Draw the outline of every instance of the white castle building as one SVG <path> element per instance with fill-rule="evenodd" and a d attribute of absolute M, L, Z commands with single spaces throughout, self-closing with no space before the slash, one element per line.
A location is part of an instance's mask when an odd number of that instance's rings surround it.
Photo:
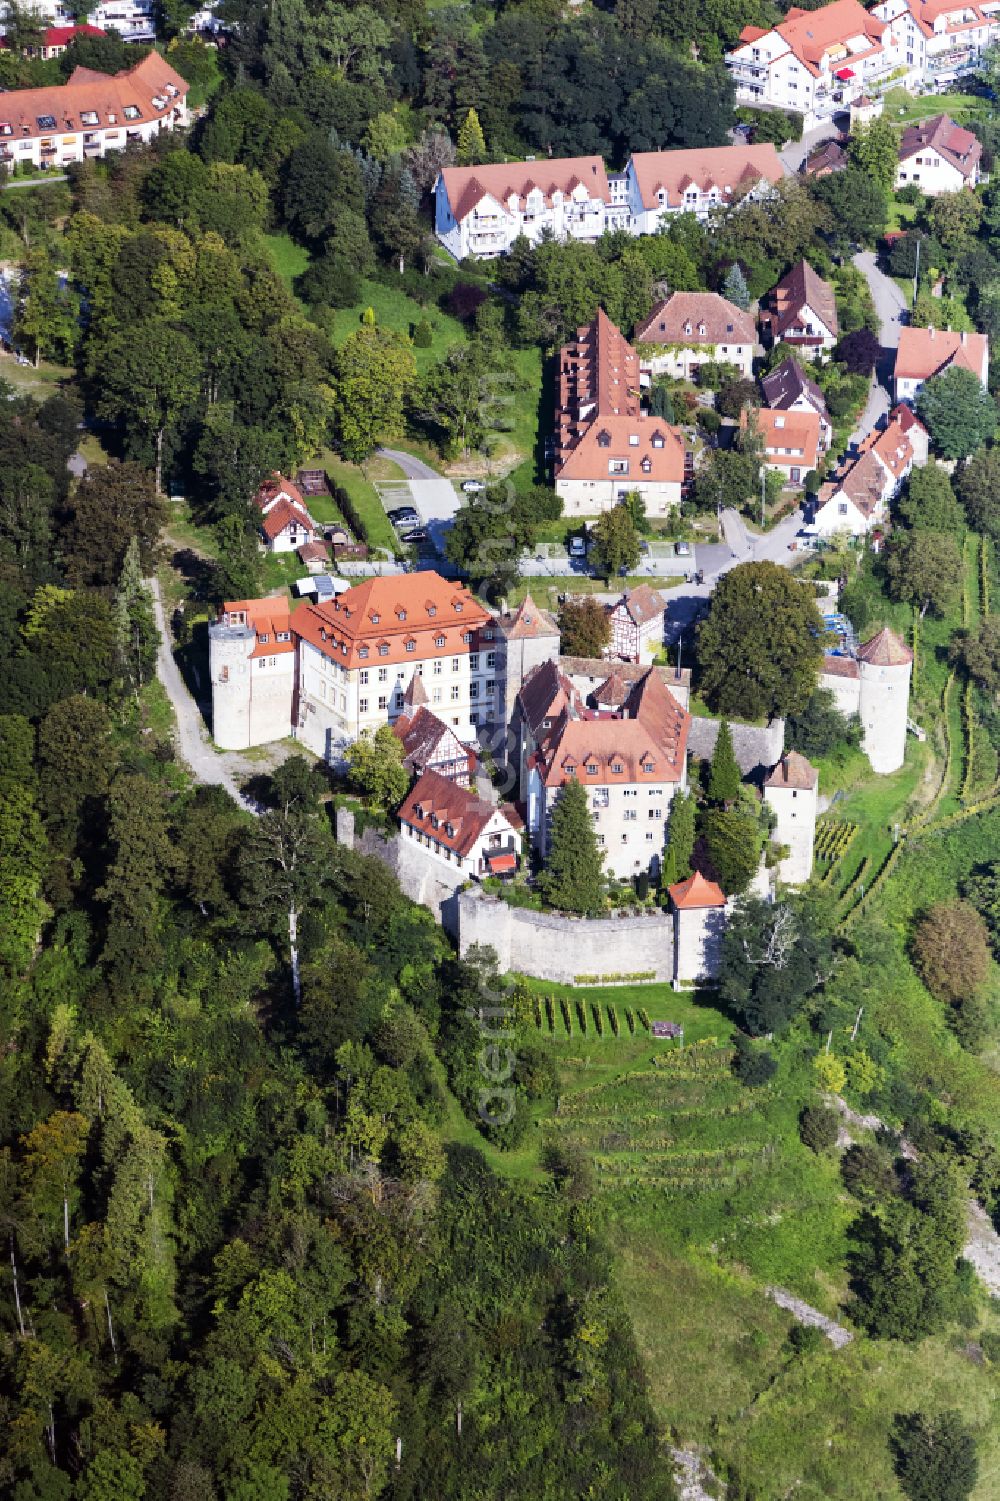
<path fill-rule="evenodd" d="M 785 754 L 764 781 L 764 800 L 774 813 L 776 821 L 772 837 L 773 843 L 786 848 L 787 853 L 778 864 L 777 875 L 787 885 L 800 885 L 809 880 L 812 873 L 817 813 L 818 772 L 805 757 L 794 751 Z"/>
<path fill-rule="evenodd" d="M 897 770 L 904 762 L 913 654 L 895 632 L 886 627 L 862 645 L 855 658 L 847 656 L 826 656 L 819 685 L 832 692 L 838 709 L 846 716 L 859 715 L 862 727 L 862 747 L 876 773 L 886 774 Z"/>

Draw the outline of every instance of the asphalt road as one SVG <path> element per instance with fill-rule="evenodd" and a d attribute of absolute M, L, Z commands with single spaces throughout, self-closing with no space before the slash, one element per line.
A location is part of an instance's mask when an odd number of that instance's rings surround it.
<path fill-rule="evenodd" d="M 900 328 L 907 320 L 907 306 L 906 299 L 895 282 L 878 268 L 875 255 L 872 251 L 863 251 L 854 256 L 853 263 L 866 276 L 880 322 L 880 342 L 884 350 L 894 350 L 898 347 Z"/>
<path fill-rule="evenodd" d="M 405 452 L 380 447 L 377 454 L 397 464 L 406 476 L 406 488 L 410 494 L 408 502 L 401 482 L 390 482 L 379 487 L 380 495 L 384 489 L 388 498 L 387 510 L 399 507 L 411 502 L 420 514 L 437 546 L 442 542 L 442 534 L 452 521 L 462 501 L 461 495 L 452 483 L 423 461 Z"/>

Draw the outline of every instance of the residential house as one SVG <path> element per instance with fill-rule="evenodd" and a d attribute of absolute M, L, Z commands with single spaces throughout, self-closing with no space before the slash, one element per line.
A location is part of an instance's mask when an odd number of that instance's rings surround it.
<path fill-rule="evenodd" d="M 576 338 L 560 350 L 555 471 L 555 488 L 568 515 L 592 515 L 602 513 L 632 494 L 639 494 L 650 516 L 664 517 L 679 505 L 685 470 L 683 440 L 679 432 L 661 419 L 642 413 L 639 390 L 639 363 L 637 353 L 600 307 L 593 323 L 579 329 Z"/>
<path fill-rule="evenodd" d="M 896 189 L 915 184 L 927 197 L 977 187 L 980 178 L 981 144 L 972 132 L 958 125 L 946 115 L 942 114 L 908 127 L 903 131 L 899 147 L 899 163 L 896 176 Z"/>
<path fill-rule="evenodd" d="M 833 431 L 822 390 L 816 383 L 807 376 L 796 359 L 790 357 L 783 361 L 768 375 L 764 376 L 761 382 L 766 407 L 774 411 L 803 412 L 815 412 L 820 418 L 820 448 L 824 453 L 831 444 Z"/>
<path fill-rule="evenodd" d="M 632 662 L 648 661 L 663 648 L 666 604 L 661 594 L 649 585 L 643 584 L 625 593 L 609 612 L 609 621 L 611 634 L 609 650 L 610 655 Z"/>
<path fill-rule="evenodd" d="M 808 156 L 801 169 L 802 175 L 816 179 L 820 179 L 847 169 L 848 162 L 847 155 L 842 145 L 837 140 L 830 140 L 821 144 Z"/>
<path fill-rule="evenodd" d="M 9 91 L 0 96 L 0 160 L 9 170 L 21 164 L 61 170 L 71 163 L 125 149 L 131 141 L 150 142 L 161 133 L 188 124 L 187 83 L 154 51 L 138 64 L 113 76 L 77 67 L 64 85 Z"/>
<path fill-rule="evenodd" d="M 310 574 L 320 574 L 328 572 L 332 550 L 329 541 L 313 540 L 301 545 L 296 549 L 299 559 L 306 567 Z"/>
<path fill-rule="evenodd" d="M 625 174 L 631 233 L 652 234 L 674 214 L 688 212 L 703 220 L 711 211 L 744 197 L 766 195 L 786 174 L 773 143 L 754 145 L 738 145 L 633 153 L 626 167 Z"/>
<path fill-rule="evenodd" d="M 767 308 L 762 316 L 762 326 L 768 330 L 772 344 L 785 342 L 812 358 L 836 344 L 839 334 L 835 294 L 832 285 L 821 278 L 807 261 L 802 260 L 776 286 L 769 295 Z"/>
<path fill-rule="evenodd" d="M 427 770 L 421 775 L 399 810 L 398 817 L 403 838 L 417 843 L 429 854 L 451 868 L 452 876 L 481 878 L 490 875 L 512 874 L 518 866 L 523 824 L 513 805 L 497 806 L 480 798 L 467 788 L 433 770 Z"/>
<path fill-rule="evenodd" d="M 548 235 L 560 240 L 596 240 L 609 226 L 608 217 L 611 195 L 604 163 L 598 155 L 572 158 L 546 159 L 442 169 L 435 185 L 435 231 L 458 261 L 470 256 L 488 259 L 507 252 L 521 234 L 533 244 Z"/>
<path fill-rule="evenodd" d="M 845 532 L 854 537 L 866 536 L 884 522 L 888 504 L 898 493 L 920 455 L 926 463 L 928 443 L 926 429 L 906 407 L 895 409 L 884 429 L 877 429 L 863 442 L 856 457 L 839 478 L 821 487 L 813 523 L 820 537 L 829 537 Z"/>
<path fill-rule="evenodd" d="M 403 746 L 403 764 L 416 778 L 431 770 L 463 787 L 468 787 L 476 765 L 476 755 L 458 737 L 452 727 L 446 724 L 426 706 L 427 692 L 421 677 L 413 677 L 404 697 L 404 713 L 394 722 L 393 729 Z"/>
<path fill-rule="evenodd" d="M 983 386 L 987 388 L 989 364 L 989 342 L 985 334 L 905 326 L 901 328 L 894 369 L 894 393 L 897 401 L 912 402 L 926 381 L 952 366 L 969 370 L 976 374 Z"/>
<path fill-rule="evenodd" d="M 598 842 L 608 871 L 621 878 L 658 869 L 665 838 L 670 804 L 675 792 L 686 785 L 686 742 L 691 719 L 671 695 L 659 673 L 650 668 L 634 686 L 621 710 L 613 713 L 565 708 L 530 759 L 527 780 L 528 828 L 540 858 L 548 856 L 552 811 L 566 783 L 577 778 L 587 791 Z"/>
<path fill-rule="evenodd" d="M 473 673 L 471 659 L 477 631 L 492 619 L 466 588 L 428 572 L 366 579 L 328 602 L 302 604 L 292 617 L 298 657 L 296 735 L 313 752 L 331 760 L 366 729 L 393 722 L 406 711 L 405 695 L 415 674 L 423 678 L 431 711 L 461 730 L 471 723 Z"/>
<path fill-rule="evenodd" d="M 98 27 L 88 24 L 69 24 L 60 26 L 51 26 L 46 28 L 37 42 L 24 44 L 19 48 L 21 56 L 49 60 L 61 56 L 73 41 L 89 37 L 104 37 L 107 33 Z M 9 50 L 10 44 L 6 36 L 1 36 L 0 41 L 0 50 Z"/>
<path fill-rule="evenodd" d="M 936 87 L 950 82 L 975 68 L 983 50 L 1000 39 L 997 6 L 989 0 L 985 4 L 968 3 L 964 0 L 885 0 L 873 8 L 873 14 L 889 23 L 899 38 L 907 67 L 915 70 L 925 82 Z"/>
<path fill-rule="evenodd" d="M 30 9 L 48 24 L 50 31 L 71 32 L 77 35 L 91 35 L 95 29 L 102 33 L 109 31 L 117 33 L 123 40 L 152 44 L 156 38 L 156 0 L 100 0 L 87 14 L 88 26 L 75 26 L 80 8 L 71 4 L 69 0 L 37 0 Z M 0 8 L 0 31 L 5 31 L 9 22 L 9 7 L 5 2 Z M 57 51 L 48 50 L 48 56 L 59 56 L 73 37 L 69 37 L 64 43 L 56 42 Z M 26 55 L 34 55 L 26 49 Z"/>
<path fill-rule="evenodd" d="M 646 322 L 635 329 L 634 338 L 644 368 L 656 374 L 664 373 L 679 379 L 694 379 L 699 366 L 710 362 L 734 365 L 742 376 L 751 379 L 756 335 L 755 318 L 716 293 L 675 292 L 667 300 L 660 302 Z"/>
<path fill-rule="evenodd" d="M 526 675 L 517 692 L 511 723 L 511 736 L 517 740 L 517 763 L 519 786 L 526 790 L 529 763 L 541 743 L 546 739 L 563 715 L 578 716 L 584 709 L 583 699 L 554 657 L 535 665 Z"/>
<path fill-rule="evenodd" d="M 775 410 L 763 407 L 754 413 L 757 431 L 763 445 L 765 464 L 780 471 L 786 484 L 797 488 L 803 484 L 808 473 L 816 469 L 819 459 L 821 436 L 821 420 L 817 411 Z M 746 427 L 748 423 L 747 409 L 741 415 L 741 426 Z"/>
<path fill-rule="evenodd" d="M 296 485 L 276 473 L 261 484 L 254 498 L 254 503 L 261 513 L 260 530 L 266 550 L 274 554 L 295 551 L 312 541 L 316 526 Z"/>
<path fill-rule="evenodd" d="M 775 28 L 744 25 L 736 47 L 724 57 L 733 78 L 738 103 L 772 106 L 801 113 L 807 128 L 830 118 L 863 88 L 871 88 L 885 81 L 891 73 L 908 68 L 903 28 L 891 26 L 854 0 L 837 0 L 812 11 L 792 6 Z"/>

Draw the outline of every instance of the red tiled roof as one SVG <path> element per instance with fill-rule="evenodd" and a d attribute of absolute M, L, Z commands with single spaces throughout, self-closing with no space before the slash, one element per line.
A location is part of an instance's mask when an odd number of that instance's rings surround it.
<path fill-rule="evenodd" d="M 655 308 L 646 323 L 636 328 L 634 338 L 637 343 L 689 343 L 694 346 L 701 344 L 713 346 L 724 343 L 755 344 L 756 330 L 753 317 L 718 294 L 702 292 L 676 292 Z"/>
<path fill-rule="evenodd" d="M 860 677 L 857 662 L 852 658 L 827 654 L 824 658 L 822 675 L 854 679 Z"/>
<path fill-rule="evenodd" d="M 443 168 L 441 174 L 453 215 L 458 222 L 464 219 L 484 197 L 489 196 L 505 207 L 512 195 L 517 196 L 519 208 L 524 209 L 523 201 L 534 187 L 541 191 L 546 206 L 551 206 L 553 194 L 559 192 L 568 198 L 577 186 L 583 185 L 588 198 L 610 202 L 610 191 L 602 157 L 590 156 Z"/>
<path fill-rule="evenodd" d="M 526 592 L 524 599 L 516 609 L 499 618 L 498 624 L 502 627 L 504 636 L 509 640 L 536 639 L 541 637 L 559 634 L 559 628 L 551 614 L 537 606 L 529 592 Z"/>
<path fill-rule="evenodd" d="M 572 719 L 566 711 L 540 748 L 540 769 L 546 787 L 559 787 L 575 777 L 585 785 L 606 785 L 640 783 L 658 784 L 679 782 L 683 774 L 690 718 L 667 689 L 660 674 L 651 669 L 634 685 L 625 709 L 628 717 Z"/>
<path fill-rule="evenodd" d="M 312 519 L 304 506 L 282 497 L 261 519 L 260 527 L 266 537 L 272 541 L 292 523 L 312 531 L 313 525 Z"/>
<path fill-rule="evenodd" d="M 112 127 L 131 128 L 167 117 L 185 100 L 189 85 L 156 52 L 152 52 L 138 64 L 113 76 L 78 66 L 64 85 L 5 92 L 0 99 L 0 138 L 21 139 L 53 136 L 63 132 Z M 126 118 L 125 110 L 135 106 L 141 114 L 133 119 Z M 54 126 L 39 126 L 39 118 L 54 118 Z M 82 113 L 96 113 L 96 121 L 84 123 Z"/>
<path fill-rule="evenodd" d="M 283 497 L 305 506 L 305 499 L 299 487 L 278 472 L 274 472 L 271 476 L 262 481 L 254 497 L 255 504 L 262 510 Z"/>
<path fill-rule="evenodd" d="M 895 378 L 927 380 L 951 364 L 970 370 L 982 380 L 988 359 L 988 339 L 984 334 L 905 326 L 900 331 L 895 367 Z"/>
<path fill-rule="evenodd" d="M 794 750 L 786 753 L 773 769 L 765 781 L 765 787 L 811 790 L 818 784 L 818 772 L 804 756 Z"/>
<path fill-rule="evenodd" d="M 757 429 L 765 448 L 766 462 L 788 466 L 794 464 L 810 469 L 816 466 L 822 430 L 819 414 L 813 410 L 808 411 L 759 408 L 756 414 Z M 747 426 L 746 409 L 741 415 L 741 426 Z M 793 453 L 771 453 L 778 449 L 794 449 Z"/>
<path fill-rule="evenodd" d="M 316 540 L 305 543 L 297 548 L 297 555 L 304 564 L 313 561 L 327 561 L 330 556 L 331 548 L 329 543 L 325 541 Z"/>
<path fill-rule="evenodd" d="M 460 857 L 467 855 L 492 819 L 498 814 L 514 827 L 507 807 L 498 807 L 484 801 L 473 792 L 432 770 L 427 770 L 420 777 L 401 806 L 398 816 L 401 821 L 425 834 Z"/>
<path fill-rule="evenodd" d="M 644 208 L 653 210 L 662 206 L 656 195 L 662 189 L 668 194 L 667 202 L 676 208 L 686 187 L 695 186 L 704 193 L 717 186 L 723 201 L 728 201 L 738 189 L 752 187 L 763 179 L 775 185 L 784 177 L 784 169 L 773 143 L 752 146 L 740 145 L 632 153 L 631 166 Z"/>
<path fill-rule="evenodd" d="M 405 762 L 418 771 L 437 760 L 448 761 L 463 759 L 467 761 L 467 753 L 452 729 L 422 704 L 412 716 L 401 716 L 392 728 L 403 744 Z M 442 744 L 443 740 L 448 742 L 446 755 Z"/>
<path fill-rule="evenodd" d="M 349 668 L 382 666 L 446 655 L 458 656 L 470 652 L 470 643 L 463 638 L 493 619 L 464 585 L 450 583 L 432 571 L 372 579 L 351 587 L 334 600 L 320 604 L 305 604 L 294 613 L 294 632 L 326 656 Z"/>
<path fill-rule="evenodd" d="M 295 643 L 291 633 L 291 608 L 285 596 L 224 602 L 219 619 L 225 624 L 240 624 L 248 626 L 255 631 L 258 639 L 251 657 L 272 656 L 295 652 Z M 288 640 L 277 641 L 278 634 L 288 635 Z"/>
<path fill-rule="evenodd" d="M 669 895 L 674 907 L 679 910 L 688 910 L 712 907 L 725 907 L 726 899 L 720 887 L 714 882 L 709 881 L 699 872 L 695 872 L 692 876 L 669 887 Z"/>
<path fill-rule="evenodd" d="M 829 50 L 856 37 L 866 37 L 872 45 L 868 49 L 852 53 L 850 60 L 854 63 L 873 52 L 881 49 L 881 40 L 887 24 L 865 10 L 858 0 L 835 0 L 816 10 L 804 10 L 793 6 L 788 10 L 783 21 L 775 28 L 795 56 L 815 77 L 820 73 L 819 64 Z"/>
<path fill-rule="evenodd" d="M 658 616 L 662 616 L 665 609 L 665 601 L 658 591 L 647 584 L 642 584 L 627 592 L 619 603 L 625 610 L 635 625 L 642 626 Z"/>
<path fill-rule="evenodd" d="M 517 696 L 521 714 L 535 737 L 544 720 L 556 721 L 566 710 L 573 716 L 578 715 L 580 708 L 579 695 L 569 680 L 560 670 L 557 660 L 549 659 L 530 670 L 524 679 Z"/>
<path fill-rule="evenodd" d="M 891 628 L 886 627 L 879 632 L 860 647 L 857 654 L 860 661 L 873 666 L 900 666 L 912 663 L 913 653 Z"/>

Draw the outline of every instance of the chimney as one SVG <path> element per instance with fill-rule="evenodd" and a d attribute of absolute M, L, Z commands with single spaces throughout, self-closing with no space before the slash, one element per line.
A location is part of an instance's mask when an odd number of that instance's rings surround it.
<path fill-rule="evenodd" d="M 934 327 L 932 326 L 929 331 L 929 335 L 931 340 L 933 341 L 936 331 Z"/>
<path fill-rule="evenodd" d="M 967 342 L 967 332 L 962 330 L 961 335 L 961 344 L 964 346 Z"/>

